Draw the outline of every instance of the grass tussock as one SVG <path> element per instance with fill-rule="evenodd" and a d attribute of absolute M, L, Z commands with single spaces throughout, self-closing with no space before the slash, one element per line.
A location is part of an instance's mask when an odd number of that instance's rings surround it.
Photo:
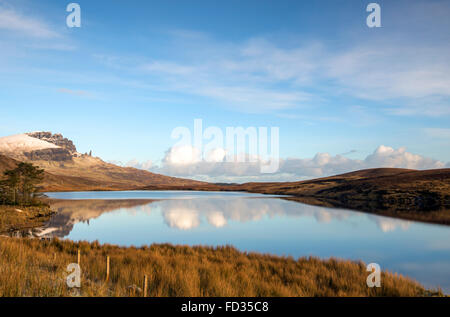
<path fill-rule="evenodd" d="M 424 296 L 432 294 L 419 284 L 407 278 L 386 272 L 382 272 L 382 288 L 367 288 L 366 283 L 367 274 L 365 264 L 333 259 L 304 258 L 296 259 L 251 253 L 242 253 L 229 246 L 215 248 L 203 247 L 171 246 L 167 244 L 136 248 L 123 248 L 115 246 L 84 242 L 78 243 L 60 240 L 42 241 L 35 239 L 0 238 L 0 296 L 71 296 L 71 291 L 66 284 L 66 268 L 69 263 L 76 263 L 78 248 L 81 253 L 81 296 L 142 296 L 142 284 L 144 275 L 148 275 L 148 296 L 156 297 L 179 296 L 310 296 Z M 110 256 L 110 274 L 109 281 L 105 283 L 106 271 L 106 256 Z"/>

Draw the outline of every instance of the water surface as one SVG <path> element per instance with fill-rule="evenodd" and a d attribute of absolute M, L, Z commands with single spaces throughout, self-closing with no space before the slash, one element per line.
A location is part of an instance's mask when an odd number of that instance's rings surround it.
<path fill-rule="evenodd" d="M 48 193 L 49 197 L 56 199 L 51 206 L 59 211 L 47 225 L 47 234 L 76 241 L 83 240 L 127 246 L 138 246 L 156 243 L 168 243 L 186 245 L 232 245 L 241 250 L 297 257 L 313 255 L 323 258 L 336 257 L 378 263 L 382 268 L 412 277 L 428 287 L 442 287 L 446 293 L 450 293 L 450 227 L 389 218 L 347 210 L 312 206 L 286 200 L 276 197 L 257 194 L 221 192 L 139 191 L 124 192 L 94 192 Z"/>

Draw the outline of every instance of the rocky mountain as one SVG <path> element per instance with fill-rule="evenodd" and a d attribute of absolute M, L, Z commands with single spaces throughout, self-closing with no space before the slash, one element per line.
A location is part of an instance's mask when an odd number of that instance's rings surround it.
<path fill-rule="evenodd" d="M 73 154 L 77 152 L 76 148 L 72 141 L 66 138 L 65 138 L 60 134 L 53 134 L 50 132 L 35 132 L 31 133 L 27 133 L 26 135 L 55 145 L 61 148 L 66 149 L 69 153 Z"/>
<path fill-rule="evenodd" d="M 55 145 L 57 147 L 49 148 L 39 149 L 24 153 L 28 160 L 33 161 L 37 161 L 41 160 L 48 161 L 56 161 L 60 162 L 71 161 L 73 156 L 78 156 L 77 150 L 72 141 L 65 138 L 60 134 L 53 134 L 50 132 L 34 132 L 32 133 L 27 133 L 26 135 L 33 138 Z"/>
<path fill-rule="evenodd" d="M 197 186 L 205 183 L 191 180 L 165 176 L 138 169 L 119 166 L 105 162 L 101 159 L 90 155 L 78 153 L 73 142 L 59 134 L 53 134 L 49 132 L 34 132 L 0 138 L 0 171 L 20 161 L 29 162 L 42 168 L 46 171 L 43 187 L 44 191 L 98 190 L 128 190 L 141 188 L 145 186 L 155 186 L 163 188 L 167 186 Z"/>
<path fill-rule="evenodd" d="M 36 138 L 31 137 L 26 134 L 19 134 L 17 135 L 9 136 L 0 138 L 0 153 L 13 158 L 18 159 L 26 159 L 26 153 L 32 153 L 36 151 L 51 149 L 55 149 L 60 148 L 56 145 Z"/>

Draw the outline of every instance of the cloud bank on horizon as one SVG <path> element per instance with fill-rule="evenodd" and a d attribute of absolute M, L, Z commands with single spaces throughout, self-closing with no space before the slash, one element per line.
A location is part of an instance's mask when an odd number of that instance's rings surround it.
<path fill-rule="evenodd" d="M 172 148 L 167 151 L 164 159 L 160 165 L 154 165 L 151 161 L 143 162 L 133 160 L 125 164 L 114 162 L 121 165 L 143 169 L 167 175 L 193 178 L 199 180 L 208 181 L 238 183 L 252 181 L 296 181 L 334 175 L 364 169 L 384 167 L 389 168 L 401 168 L 422 170 L 427 169 L 450 168 L 450 162 L 446 163 L 409 152 L 403 147 L 396 149 L 387 146 L 381 145 L 371 154 L 362 160 L 348 158 L 343 155 L 337 155 L 333 156 L 328 153 L 317 153 L 313 158 L 288 158 L 280 160 L 279 170 L 271 174 L 261 174 L 259 162 L 226 162 L 224 149 L 215 149 L 211 151 L 215 159 L 197 160 L 186 147 Z M 218 150 L 222 155 L 214 155 Z"/>

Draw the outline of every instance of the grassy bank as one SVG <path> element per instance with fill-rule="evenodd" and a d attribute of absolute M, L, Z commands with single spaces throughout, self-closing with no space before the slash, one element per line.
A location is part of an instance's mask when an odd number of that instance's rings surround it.
<path fill-rule="evenodd" d="M 51 211 L 49 207 L 45 206 L 22 207 L 16 206 L 6 206 L 0 205 L 0 234 L 6 234 L 15 231 L 25 230 L 30 229 L 41 226 L 48 220 L 53 212 Z"/>
<path fill-rule="evenodd" d="M 141 287 L 144 275 L 148 275 L 148 296 L 422 296 L 431 295 L 421 285 L 407 278 L 382 272 L 382 288 L 367 288 L 366 283 L 367 273 L 363 263 L 331 259 L 326 261 L 315 258 L 302 258 L 297 260 L 267 255 L 242 253 L 231 247 L 221 247 L 217 248 L 162 245 L 138 248 L 125 248 L 95 243 L 77 243 L 57 240 L 47 241 L 31 239 L 0 238 L 0 296 L 69 296 L 70 292 L 65 282 L 67 274 L 65 270 L 69 263 L 77 262 L 77 250 L 80 249 L 82 277 L 81 296 L 142 296 Z M 111 269 L 109 281 L 105 283 L 106 269 L 106 256 L 110 256 Z"/>

